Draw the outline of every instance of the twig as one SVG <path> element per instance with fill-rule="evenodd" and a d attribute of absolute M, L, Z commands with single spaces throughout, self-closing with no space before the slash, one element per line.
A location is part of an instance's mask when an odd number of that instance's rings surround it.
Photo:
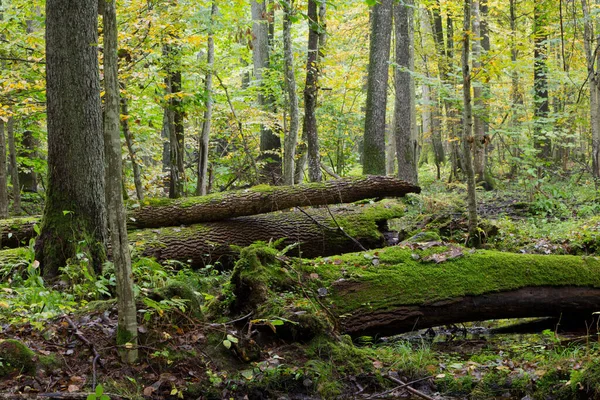
<path fill-rule="evenodd" d="M 97 361 L 103 369 L 104 365 L 100 356 L 94 345 L 89 341 L 77 327 L 73 321 L 65 314 L 63 317 L 68 323 L 69 325 L 74 331 L 75 336 L 86 345 L 88 346 L 94 355 L 94 359 L 92 364 L 93 370 L 93 378 L 94 388 L 95 390 L 96 374 L 96 370 L 95 365 Z"/>
<path fill-rule="evenodd" d="M 403 384 L 400 385 L 381 393 L 377 393 L 367 397 L 367 399 L 377 398 L 382 397 L 400 389 L 410 390 L 406 388 L 410 385 L 432 378 L 432 376 L 428 376 L 423 378 L 422 378 Z"/>
<path fill-rule="evenodd" d="M 402 388 L 417 396 L 427 400 L 435 400 L 434 398 L 423 393 L 415 389 L 408 385 L 415 382 L 406 383 L 399 379 L 392 376 L 388 375 L 385 375 L 385 377 L 394 382 L 402 386 Z"/>
<path fill-rule="evenodd" d="M 253 312 L 250 313 L 242 317 L 223 323 L 217 323 L 209 324 L 209 327 L 215 328 L 220 327 L 227 325 L 236 324 L 234 323 L 240 322 L 251 317 L 253 313 Z"/>

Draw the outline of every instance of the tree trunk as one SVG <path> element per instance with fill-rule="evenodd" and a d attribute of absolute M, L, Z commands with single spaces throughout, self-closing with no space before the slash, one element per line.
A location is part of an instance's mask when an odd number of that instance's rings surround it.
<path fill-rule="evenodd" d="M 37 192 L 38 188 L 37 178 L 37 174 L 32 164 L 28 165 L 21 165 L 19 169 L 19 183 L 25 192 Z M 38 156 L 37 150 L 38 142 L 34 136 L 32 131 L 28 130 L 25 130 L 22 135 L 21 146 L 18 156 L 25 158 L 33 162 Z"/>
<path fill-rule="evenodd" d="M 214 46 L 213 27 L 214 22 L 218 9 L 215 0 L 212 1 L 207 44 L 207 66 L 208 70 L 206 74 L 205 85 L 206 107 L 203 118 L 202 131 L 199 142 L 198 181 L 196 191 L 196 196 L 202 196 L 208 194 L 209 179 L 208 172 L 209 139 L 210 135 L 213 108 L 214 100 L 213 102 L 212 92 L 214 61 L 214 54 L 215 50 Z"/>
<path fill-rule="evenodd" d="M 4 120 L 0 117 L 0 219 L 8 218 L 9 199 L 8 195 L 7 172 L 7 155 L 6 142 L 4 130 L 5 124 Z"/>
<path fill-rule="evenodd" d="M 284 184 L 290 186 L 294 185 L 296 148 L 298 139 L 299 119 L 299 108 L 294 69 L 294 60 L 291 34 L 292 18 L 294 10 L 294 4 L 293 0 L 284 0 L 283 40 L 284 50 L 284 68 L 285 86 L 289 108 L 290 118 L 289 130 L 286 134 L 284 144 Z"/>
<path fill-rule="evenodd" d="M 469 63 L 471 17 L 470 13 L 471 9 L 471 0 L 464 0 L 464 14 L 463 37 L 462 62 L 463 90 L 463 121 L 462 146 L 464 166 L 467 182 L 468 196 L 469 241 L 474 247 L 479 247 L 480 243 L 480 238 L 478 230 L 478 224 L 475 182 L 471 146 L 473 143 L 473 132 L 471 93 L 471 75 Z"/>
<path fill-rule="evenodd" d="M 121 354 L 122 360 L 127 363 L 134 363 L 138 357 L 137 342 L 137 328 L 136 309 L 130 251 L 126 225 L 126 215 L 123 201 L 122 180 L 122 163 L 120 133 L 120 107 L 118 73 L 118 38 L 116 7 L 115 0 L 99 0 L 104 2 L 103 9 L 104 59 L 104 82 L 105 96 L 104 119 L 104 140 L 106 159 L 108 167 L 106 173 L 106 199 L 112 258 L 115 270 L 118 316 L 117 339 L 117 345 L 131 344 L 130 348 L 124 347 Z"/>
<path fill-rule="evenodd" d="M 459 256 L 440 263 L 425 260 L 420 256 L 431 255 L 432 248 L 425 250 L 395 246 L 373 252 L 344 255 L 327 260 L 321 259 L 301 264 L 257 254 L 250 262 L 239 262 L 231 278 L 235 283 L 234 294 L 245 301 L 239 304 L 245 313 L 252 311 L 255 319 L 286 318 L 298 323 L 297 329 L 309 330 L 315 326 L 323 327 L 328 322 L 340 333 L 358 337 L 363 336 L 382 337 L 445 324 L 492 319 L 554 316 L 583 316 L 589 319 L 600 306 L 600 260 L 570 256 L 527 255 L 486 251 L 469 252 L 463 248 L 453 248 Z M 299 280 L 304 287 L 298 296 L 320 298 L 309 315 L 297 313 L 297 307 L 277 307 L 278 316 L 265 314 L 274 309 L 263 304 L 279 297 L 282 291 L 293 294 Z M 319 318 L 320 324 L 306 324 L 311 318 Z M 253 257 L 245 249 L 241 257 Z M 433 251 L 439 253 L 445 251 L 434 247 Z M 259 277 L 269 277 L 268 283 Z M 290 299 L 291 303 L 297 304 L 297 299 Z M 296 271 L 287 275 L 285 271 Z"/>
<path fill-rule="evenodd" d="M 385 234 L 388 232 L 386 220 L 400 217 L 403 213 L 402 207 L 395 205 L 376 204 L 367 206 L 348 206 L 335 207 L 330 210 L 320 209 L 309 209 L 303 212 L 298 211 L 284 212 L 234 218 L 222 221 L 200 224 L 182 228 L 167 228 L 140 230 L 131 233 L 131 238 L 141 250 L 143 255 L 156 258 L 160 262 L 168 260 L 177 260 L 189 264 L 193 267 L 200 267 L 218 262 L 229 268 L 237 253 L 231 246 L 244 247 L 257 241 L 270 242 L 283 239 L 278 248 L 283 248 L 299 243 L 287 255 L 301 256 L 307 258 L 340 254 L 355 251 L 359 251 L 363 248 L 379 248 L 388 244 Z M 338 224 L 343 230 L 338 229 Z"/>
<path fill-rule="evenodd" d="M 384 175 L 386 171 L 385 156 L 385 128 L 386 124 L 387 88 L 388 83 L 390 48 L 392 24 L 392 0 L 382 0 L 371 8 L 371 18 L 370 41 L 366 107 L 363 148 L 363 174 Z"/>
<path fill-rule="evenodd" d="M 590 120 L 592 135 L 592 170 L 594 178 L 600 178 L 600 84 L 600 78 L 596 72 L 597 68 L 596 63 L 600 62 L 600 52 L 596 50 L 595 28 L 597 17 L 590 14 L 590 7 L 587 3 L 587 0 L 582 0 L 582 5 L 584 17 L 584 41 L 587 64 L 590 95 Z"/>
<path fill-rule="evenodd" d="M 549 160 L 551 156 L 551 141 L 544 131 L 549 113 L 549 100 L 547 76 L 548 72 L 547 57 L 548 59 L 548 46 L 547 42 L 548 36 L 547 30 L 548 18 L 548 13 L 546 0 L 541 0 L 534 3 L 534 25 L 533 29 L 534 49 L 534 146 L 539 151 L 538 156 L 541 160 Z"/>
<path fill-rule="evenodd" d="M 7 128 L 7 136 L 8 144 L 10 155 L 10 164 L 11 178 L 13 198 L 13 214 L 17 215 L 21 214 L 21 185 L 20 187 L 16 150 L 14 128 L 14 118 L 10 117 L 8 121 Z"/>
<path fill-rule="evenodd" d="M 46 65 L 48 152 L 48 187 L 40 234 L 36 244 L 36 257 L 41 263 L 44 277 L 56 277 L 59 269 L 78 253 L 86 253 L 94 270 L 99 272 L 106 258 L 105 253 L 107 232 L 106 223 L 104 156 L 97 46 L 91 44 L 98 43 L 97 26 L 98 0 L 47 0 L 46 5 Z"/>
<path fill-rule="evenodd" d="M 396 139 L 396 151 L 398 162 L 398 178 L 414 184 L 418 184 L 417 157 L 418 146 L 416 126 L 415 89 L 413 76 L 414 70 L 414 45 L 413 10 L 414 6 L 412 0 L 406 0 L 402 3 L 394 4 L 394 16 L 396 44 L 395 53 L 396 62 L 395 73 L 395 100 L 394 135 Z"/>
<path fill-rule="evenodd" d="M 251 7 L 253 26 L 252 30 L 253 34 L 252 39 L 254 75 L 259 87 L 263 87 L 264 71 L 269 68 L 269 26 L 267 16 L 267 10 L 265 1 L 251 0 Z M 281 146 L 280 139 L 268 126 L 261 126 L 261 133 L 260 142 L 261 158 L 264 163 L 261 173 L 261 181 L 272 184 L 280 184 L 282 174 L 281 169 L 281 158 L 280 154 Z M 258 102 L 260 107 L 265 110 L 271 110 L 273 100 L 259 91 Z"/>
<path fill-rule="evenodd" d="M 121 120 L 121 125 L 123 133 L 125 139 L 132 168 L 137 199 L 141 202 L 144 198 L 144 193 L 141 175 L 140 166 L 141 160 L 138 159 L 137 153 L 134 147 L 134 142 L 132 134 L 129 127 L 129 120 L 128 101 L 125 93 L 120 98 L 122 119 Z"/>
<path fill-rule="evenodd" d="M 305 108 L 303 128 L 303 136 L 307 143 L 307 152 L 308 174 L 310 182 L 320 182 L 322 178 L 320 163 L 319 146 L 318 139 L 316 115 L 316 107 L 318 91 L 318 79 L 319 69 L 318 65 L 319 37 L 318 0 L 308 0 L 308 8 L 307 13 L 309 28 L 307 60 L 306 73 L 306 83 L 304 91 L 304 103 Z"/>
<path fill-rule="evenodd" d="M 475 111 L 473 116 L 474 120 L 473 131 L 473 142 L 472 146 L 473 152 L 473 164 L 476 183 L 485 182 L 485 146 L 484 148 L 485 122 L 483 116 L 483 104 L 482 75 L 483 75 L 481 59 L 482 55 L 481 34 L 481 23 L 480 0 L 472 0 L 472 21 L 473 43 L 472 49 L 473 55 L 473 75 L 477 77 L 477 83 L 473 88 L 474 105 Z"/>
<path fill-rule="evenodd" d="M 401 197 L 408 193 L 420 193 L 419 187 L 391 177 L 379 176 L 367 176 L 355 178 L 345 178 L 318 183 L 299 185 L 293 187 L 285 186 L 264 188 L 264 186 L 225 193 L 217 193 L 207 196 L 179 200 L 157 199 L 146 199 L 143 206 L 130 212 L 129 219 L 130 227 L 142 228 L 187 225 L 203 222 L 217 221 L 240 216 L 260 214 L 289 208 L 353 202 L 369 198 Z"/>

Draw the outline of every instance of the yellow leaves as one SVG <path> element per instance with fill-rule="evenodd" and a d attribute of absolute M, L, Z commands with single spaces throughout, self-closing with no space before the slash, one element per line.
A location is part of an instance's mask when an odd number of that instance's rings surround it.
<path fill-rule="evenodd" d="M 199 47 L 204 44 L 204 38 L 198 35 L 192 35 L 187 37 L 186 36 L 185 41 L 188 43 L 194 46 Z"/>

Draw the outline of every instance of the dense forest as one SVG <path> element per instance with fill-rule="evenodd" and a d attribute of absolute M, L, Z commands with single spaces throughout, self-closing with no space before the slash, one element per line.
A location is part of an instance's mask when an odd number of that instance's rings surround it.
<path fill-rule="evenodd" d="M 600 0 L 373 0 L 355 1 L 233 0 L 0 0 L 0 398 L 120 399 L 158 398 L 223 399 L 368 399 L 391 398 L 454 399 L 600 399 L 599 323 L 600 303 L 600 196 Z"/>

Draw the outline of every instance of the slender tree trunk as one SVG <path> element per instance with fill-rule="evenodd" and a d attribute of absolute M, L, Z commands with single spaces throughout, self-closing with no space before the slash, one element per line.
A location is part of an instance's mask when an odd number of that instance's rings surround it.
<path fill-rule="evenodd" d="M 594 178 L 600 178 L 600 83 L 597 73 L 598 63 L 600 61 L 600 53 L 596 49 L 597 44 L 595 38 L 595 34 L 596 17 L 591 15 L 590 10 L 590 5 L 588 5 L 587 0 L 581 0 L 584 16 L 584 40 L 585 50 L 586 54 L 590 94 L 590 116 L 592 135 L 592 169 Z"/>
<path fill-rule="evenodd" d="M 472 245 L 478 247 L 480 243 L 478 228 L 478 222 L 474 172 L 473 165 L 471 147 L 473 140 L 473 126 L 471 88 L 471 73 L 469 64 L 471 17 L 471 0 L 464 0 L 464 7 L 463 42 L 462 57 L 463 95 L 464 106 L 463 107 L 463 124 L 462 147 L 464 162 L 464 168 L 467 180 L 468 194 L 469 238 Z"/>
<path fill-rule="evenodd" d="M 383 175 L 386 171 L 385 154 L 385 134 L 387 99 L 387 91 L 392 23 L 392 0 L 382 0 L 371 8 L 371 26 L 369 59 L 364 137 L 363 146 L 363 174 Z"/>
<path fill-rule="evenodd" d="M 46 73 L 48 148 L 48 184 L 46 200 L 40 235 L 36 243 L 36 259 L 41 262 L 44 276 L 55 277 L 67 260 L 82 252 L 86 253 L 94 270 L 100 272 L 106 257 L 106 240 L 107 236 L 105 196 L 104 155 L 97 46 L 91 44 L 98 43 L 97 24 L 98 5 L 97 0 L 47 0 L 46 5 Z"/>
<path fill-rule="evenodd" d="M 308 0 L 308 9 L 307 14 L 308 18 L 309 28 L 306 81 L 304 92 L 304 102 L 305 110 L 303 128 L 303 135 L 306 139 L 307 145 L 308 177 L 311 182 L 318 182 L 322 180 L 320 161 L 316 114 L 316 107 L 318 91 L 318 72 L 319 30 L 318 9 L 317 0 Z"/>
<path fill-rule="evenodd" d="M 290 186 L 294 184 L 295 163 L 296 149 L 298 137 L 299 121 L 299 108 L 294 69 L 294 61 L 292 45 L 291 30 L 292 23 L 291 19 L 294 12 L 294 0 L 284 0 L 283 40 L 284 50 L 284 68 L 285 86 L 289 106 L 290 120 L 289 129 L 285 138 L 284 147 L 284 184 Z"/>
<path fill-rule="evenodd" d="M 121 355 L 123 362 L 134 363 L 138 357 L 137 344 L 137 326 L 135 298 L 133 287 L 133 278 L 126 224 L 126 215 L 123 201 L 122 180 L 122 164 L 120 134 L 120 108 L 118 74 L 117 39 L 117 21 L 115 0 L 99 0 L 104 2 L 103 12 L 104 38 L 104 82 L 105 96 L 104 119 L 104 143 L 108 168 L 106 174 L 106 198 L 113 264 L 115 269 L 118 312 L 117 345 L 124 345 L 130 342 L 131 348 L 125 347 Z"/>
<path fill-rule="evenodd" d="M 205 82 L 206 108 L 204 114 L 201 134 L 199 144 L 198 177 L 198 182 L 196 190 L 196 195 L 206 195 L 208 192 L 208 186 L 209 182 L 208 171 L 209 139 L 210 135 L 213 105 L 212 91 L 214 62 L 214 54 L 215 50 L 214 45 L 213 29 L 214 19 L 218 11 L 216 1 L 213 0 L 211 10 L 207 43 L 207 63 L 208 71 L 206 75 Z"/>
<path fill-rule="evenodd" d="M 37 148 L 38 142 L 34 136 L 32 131 L 26 130 L 22 133 L 21 148 L 18 156 L 32 160 L 38 158 Z M 19 169 L 19 182 L 24 191 L 29 192 L 37 192 L 37 174 L 32 166 L 25 165 L 21 165 Z"/>
<path fill-rule="evenodd" d="M 8 121 L 7 128 L 7 134 L 8 146 L 10 154 L 9 161 L 10 159 L 10 166 L 11 178 L 13 197 L 13 213 L 17 215 L 21 214 L 21 185 L 20 187 L 16 150 L 14 128 L 14 118 L 10 117 Z"/>
<path fill-rule="evenodd" d="M 132 167 L 137 199 L 141 202 L 144 198 L 144 193 L 141 175 L 140 166 L 141 160 L 138 159 L 137 153 L 134 147 L 133 137 L 129 127 L 129 120 L 128 101 L 125 95 L 120 97 L 121 109 L 121 113 L 124 118 L 121 119 L 121 126 L 125 139 Z"/>
<path fill-rule="evenodd" d="M 474 37 L 472 48 L 473 58 L 473 73 L 477 78 L 477 83 L 473 88 L 474 106 L 475 112 L 473 116 L 474 123 L 473 139 L 473 164 L 476 182 L 483 182 L 485 170 L 484 121 L 482 117 L 483 105 L 483 92 L 481 82 L 482 69 L 481 59 L 482 55 L 481 36 L 481 29 L 480 0 L 472 0 L 472 30 Z"/>
<path fill-rule="evenodd" d="M 396 119 L 396 115 L 393 115 L 392 123 L 387 125 L 385 134 L 386 136 L 386 175 L 390 176 L 395 174 L 397 157 L 396 156 L 396 148 L 397 146 L 395 133 Z"/>
<path fill-rule="evenodd" d="M 547 76 L 548 72 L 547 57 L 548 59 L 548 35 L 547 31 L 548 15 L 546 0 L 534 1 L 534 26 L 533 30 L 534 42 L 534 146 L 539 151 L 538 157 L 543 160 L 549 160 L 551 156 L 551 141 L 544 131 L 546 124 L 545 119 L 547 119 L 549 114 L 549 100 Z"/>
<path fill-rule="evenodd" d="M 269 27 L 267 15 L 267 9 L 265 1 L 251 0 L 251 7 L 253 26 L 252 30 L 253 34 L 252 47 L 253 45 L 253 52 L 254 75 L 259 87 L 263 86 L 264 71 L 269 68 Z M 260 144 L 261 158 L 265 163 L 261 172 L 261 180 L 268 183 L 275 184 L 280 184 L 282 174 L 281 169 L 281 158 L 280 153 L 281 147 L 280 138 L 268 126 L 261 126 Z M 264 110 L 271 111 L 273 100 L 261 92 L 258 97 L 259 106 Z"/>
<path fill-rule="evenodd" d="M 8 195 L 7 174 L 7 153 L 6 149 L 5 128 L 5 124 L 4 120 L 0 117 L 0 219 L 8 218 L 8 213 L 9 199 Z"/>
<path fill-rule="evenodd" d="M 413 21 L 414 15 L 413 11 L 414 5 L 412 0 L 404 0 L 404 2 L 394 4 L 394 17 L 396 42 L 395 55 L 396 60 L 395 77 L 395 88 L 396 96 L 395 100 L 394 135 L 396 139 L 396 151 L 398 162 L 398 177 L 414 184 L 418 184 L 417 159 L 418 146 L 416 126 L 415 89 L 413 76 L 414 68 L 414 34 Z"/>

